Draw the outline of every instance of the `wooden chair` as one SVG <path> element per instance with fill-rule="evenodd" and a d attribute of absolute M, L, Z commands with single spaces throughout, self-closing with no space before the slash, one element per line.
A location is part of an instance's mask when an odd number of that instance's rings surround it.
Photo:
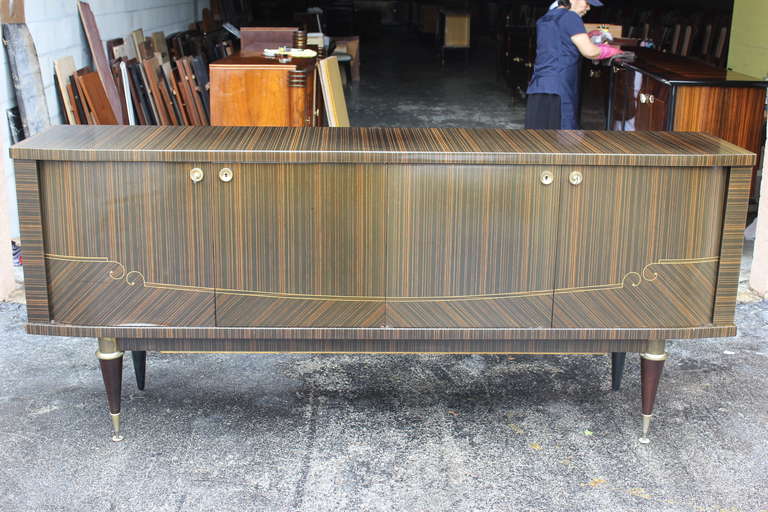
<path fill-rule="evenodd" d="M 677 23 L 674 27 L 673 32 L 671 43 L 669 48 L 669 52 L 674 54 L 678 54 L 681 40 L 681 25 Z"/>
<path fill-rule="evenodd" d="M 690 51 L 691 43 L 693 32 L 693 28 L 691 25 L 687 25 L 684 30 L 683 33 L 682 41 L 679 54 L 683 56 L 688 56 Z"/>
<path fill-rule="evenodd" d="M 709 54 L 712 40 L 713 28 L 711 24 L 707 24 L 702 38 L 701 55 L 706 58 Z"/>
<path fill-rule="evenodd" d="M 347 37 L 334 37 L 337 48 L 336 52 L 348 54 L 351 58 L 349 65 L 350 67 L 351 81 L 360 81 L 360 73 L 359 36 L 349 36 Z"/>
<path fill-rule="evenodd" d="M 725 49 L 727 41 L 728 35 L 728 27 L 723 26 L 720 31 L 713 55 L 713 63 L 718 66 L 723 67 L 725 63 Z"/>

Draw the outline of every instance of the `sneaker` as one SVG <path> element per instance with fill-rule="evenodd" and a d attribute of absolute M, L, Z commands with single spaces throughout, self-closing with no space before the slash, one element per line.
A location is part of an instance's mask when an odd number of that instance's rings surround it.
<path fill-rule="evenodd" d="M 13 265 L 19 267 L 17 266 L 22 266 L 22 252 L 21 245 L 17 245 L 14 241 L 11 241 L 12 249 Z"/>

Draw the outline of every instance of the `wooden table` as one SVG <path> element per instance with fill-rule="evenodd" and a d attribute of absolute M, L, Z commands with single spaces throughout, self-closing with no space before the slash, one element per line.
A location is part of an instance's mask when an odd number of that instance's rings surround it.
<path fill-rule="evenodd" d="M 20 210 L 29 334 L 99 337 L 99 354 L 116 431 L 119 426 L 122 354 L 132 350 L 142 387 L 146 351 L 389 353 L 612 353 L 616 388 L 626 352 L 642 353 L 643 416 L 647 430 L 668 339 L 734 336 L 734 315 L 750 171 L 756 155 L 711 136 L 688 133 L 471 130 L 451 129 L 56 126 L 13 147 Z"/>

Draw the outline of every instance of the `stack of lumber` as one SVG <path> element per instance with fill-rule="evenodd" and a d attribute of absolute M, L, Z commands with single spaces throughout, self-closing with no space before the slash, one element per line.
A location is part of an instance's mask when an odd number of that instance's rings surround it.
<path fill-rule="evenodd" d="M 55 77 L 66 121 L 70 124 L 204 125 L 209 124 L 209 100 L 208 57 L 216 59 L 233 53 L 233 43 L 224 31 L 213 34 L 204 34 L 195 28 L 166 37 L 164 33 L 158 31 L 146 37 L 142 29 L 134 30 L 128 37 L 107 40 L 105 52 L 94 17 L 87 3 L 78 2 L 82 22 L 93 57 L 93 67 L 76 68 L 73 57 L 65 57 L 55 61 Z"/>

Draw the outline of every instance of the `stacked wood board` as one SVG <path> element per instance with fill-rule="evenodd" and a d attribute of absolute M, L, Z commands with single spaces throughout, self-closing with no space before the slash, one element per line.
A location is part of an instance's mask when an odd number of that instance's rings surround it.
<path fill-rule="evenodd" d="M 209 97 L 208 58 L 216 59 L 232 54 L 235 44 L 224 31 L 204 35 L 195 27 L 190 30 L 174 34 L 167 38 L 163 32 L 155 32 L 147 36 L 142 29 L 134 30 L 127 38 L 118 38 L 107 41 L 105 50 L 93 15 L 87 3 L 78 1 L 79 12 L 93 58 L 93 68 L 85 67 L 77 70 L 73 57 L 64 57 L 55 62 L 55 78 L 65 120 L 69 124 L 207 125 L 210 118 Z"/>

